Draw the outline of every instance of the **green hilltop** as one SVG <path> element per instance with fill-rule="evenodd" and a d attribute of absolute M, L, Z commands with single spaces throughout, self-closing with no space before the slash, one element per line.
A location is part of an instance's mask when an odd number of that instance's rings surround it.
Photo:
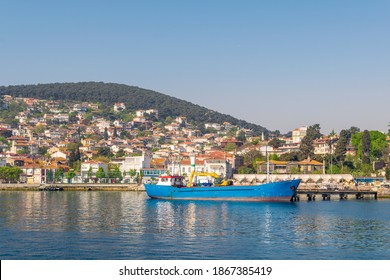
<path fill-rule="evenodd" d="M 217 123 L 222 124 L 225 122 L 244 128 L 253 130 L 256 135 L 260 135 L 263 131 L 266 135 L 269 131 L 264 127 L 235 118 L 229 115 L 220 113 L 192 103 L 154 91 L 137 87 L 114 83 L 92 82 L 81 82 L 77 83 L 57 83 L 29 85 L 0 86 L 0 95 L 10 95 L 14 97 L 36 98 L 38 99 L 89 102 L 101 103 L 108 106 L 118 102 L 123 102 L 127 108 L 134 110 L 140 109 L 142 110 L 153 109 L 157 109 L 161 118 L 183 116 L 200 127 L 202 125 L 206 123 Z"/>

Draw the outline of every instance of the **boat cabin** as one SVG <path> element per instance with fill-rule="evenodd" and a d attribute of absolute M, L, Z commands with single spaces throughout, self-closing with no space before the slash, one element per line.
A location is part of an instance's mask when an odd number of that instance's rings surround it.
<path fill-rule="evenodd" d="M 184 181 L 184 177 L 183 176 L 171 175 L 161 175 L 158 180 L 157 185 L 165 186 L 184 187 L 185 185 L 183 181 Z"/>

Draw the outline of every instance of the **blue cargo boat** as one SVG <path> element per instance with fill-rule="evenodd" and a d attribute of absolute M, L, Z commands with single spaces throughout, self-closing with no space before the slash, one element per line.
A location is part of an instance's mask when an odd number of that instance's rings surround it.
<path fill-rule="evenodd" d="M 163 175 L 159 177 L 157 184 L 145 184 L 145 190 L 149 197 L 156 199 L 179 200 L 218 200 L 241 201 L 292 201 L 301 180 L 299 179 L 271 182 L 255 185 L 233 185 L 197 184 L 188 186 L 184 182 L 184 177 L 177 175 Z"/>

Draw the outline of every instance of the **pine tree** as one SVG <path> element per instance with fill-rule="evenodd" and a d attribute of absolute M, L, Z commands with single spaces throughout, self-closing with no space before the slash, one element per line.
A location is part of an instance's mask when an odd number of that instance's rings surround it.
<path fill-rule="evenodd" d="M 314 151 L 313 140 L 310 136 L 305 136 L 302 140 L 300 146 L 300 150 L 304 158 L 312 157 L 314 155 Z"/>
<path fill-rule="evenodd" d="M 340 133 L 340 136 L 335 149 L 335 157 L 337 161 L 341 163 L 341 165 L 343 164 L 345 157 L 346 152 L 347 150 L 347 146 L 349 142 L 348 136 L 348 132 L 346 130 L 342 130 Z"/>
<path fill-rule="evenodd" d="M 371 141 L 370 134 L 368 130 L 364 130 L 362 137 L 362 162 L 365 164 L 369 164 L 370 162 L 371 145 Z"/>
<path fill-rule="evenodd" d="M 310 139 L 315 140 L 313 139 L 318 139 L 322 137 L 320 130 L 321 129 L 319 124 L 315 124 L 313 125 L 308 127 L 306 134 Z"/>
<path fill-rule="evenodd" d="M 306 134 L 306 135 L 302 140 L 300 146 L 301 153 L 305 159 L 313 156 L 314 154 L 314 148 L 313 143 L 314 139 L 316 139 L 321 138 L 322 134 L 320 132 L 320 126 L 319 124 L 315 124 L 313 125 L 308 127 Z"/>
<path fill-rule="evenodd" d="M 109 137 L 108 132 L 107 126 L 104 130 L 104 139 L 107 141 Z"/>

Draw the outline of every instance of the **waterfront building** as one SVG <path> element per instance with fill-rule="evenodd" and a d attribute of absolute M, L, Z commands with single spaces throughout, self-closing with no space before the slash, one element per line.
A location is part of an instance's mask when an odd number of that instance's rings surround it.
<path fill-rule="evenodd" d="M 321 171 L 322 173 L 324 164 L 309 158 L 305 160 L 299 162 L 293 161 L 287 161 L 269 160 L 269 172 L 272 174 L 290 174 L 300 172 L 304 174 L 310 174 L 315 173 Z M 263 173 L 267 173 L 267 161 L 257 161 L 256 163 L 257 167 L 257 171 L 259 174 Z"/>
<path fill-rule="evenodd" d="M 272 174 L 288 174 L 295 173 L 299 168 L 298 162 L 293 162 L 273 160 L 269 160 L 269 172 Z M 257 168 L 257 173 L 262 174 L 268 173 L 267 172 L 267 162 L 265 161 L 258 161 L 256 162 Z"/>
<path fill-rule="evenodd" d="M 162 175 L 167 173 L 167 169 L 165 168 L 158 168 L 160 169 L 154 168 L 144 168 L 146 169 L 142 169 L 142 173 L 145 180 L 152 178 L 157 178 Z"/>
<path fill-rule="evenodd" d="M 324 164 L 309 158 L 302 161 L 298 162 L 299 167 L 301 172 L 304 174 L 310 174 L 314 172 L 322 172 L 323 170 Z"/>
<path fill-rule="evenodd" d="M 91 160 L 89 161 L 83 162 L 81 165 L 81 178 L 83 182 L 90 182 L 88 181 L 95 179 L 96 181 L 96 174 L 98 171 L 100 167 L 104 170 L 105 174 L 107 174 L 108 168 L 108 164 L 100 161 Z"/>
<path fill-rule="evenodd" d="M 125 157 L 123 161 L 119 163 L 118 164 L 119 168 L 122 173 L 124 172 L 128 173 L 131 170 L 136 170 L 137 173 L 141 173 L 139 172 L 144 169 L 150 168 L 151 164 L 152 156 L 149 152 L 145 152 L 141 154 L 143 155 L 137 156 L 133 156 Z"/>

